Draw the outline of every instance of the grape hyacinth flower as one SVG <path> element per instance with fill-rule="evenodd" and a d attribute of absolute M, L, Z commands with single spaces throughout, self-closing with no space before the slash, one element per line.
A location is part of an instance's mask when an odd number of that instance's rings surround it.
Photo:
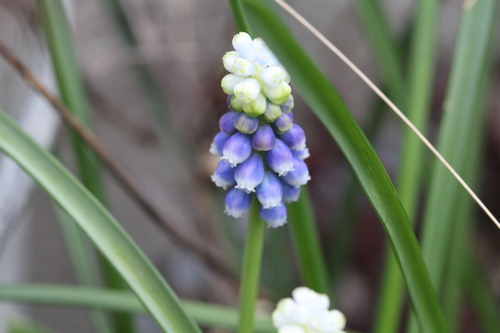
<path fill-rule="evenodd" d="M 273 324 L 278 329 L 278 333 L 345 333 L 344 329 L 346 322 L 345 316 L 339 310 L 328 310 L 330 303 L 328 296 L 323 294 L 319 294 L 306 287 L 298 287 L 292 293 L 292 298 L 286 298 L 280 301 L 272 315 Z"/>
<path fill-rule="evenodd" d="M 224 92 L 228 94 L 227 103 L 230 110 L 220 118 L 219 125 L 221 131 L 215 136 L 209 151 L 222 159 L 211 178 L 218 187 L 229 188 L 225 198 L 226 213 L 234 217 L 240 217 L 248 210 L 254 191 L 260 204 L 260 216 L 271 227 L 279 227 L 287 222 L 286 204 L 297 201 L 300 194 L 300 186 L 305 185 L 310 178 L 307 166 L 303 160 L 310 156 L 306 144 L 306 138 L 303 129 L 295 123 L 293 113 L 294 101 L 289 83 L 291 77 L 261 38 L 252 39 L 247 33 L 241 32 L 234 36 L 232 43 L 235 50 L 226 53 L 223 58 L 223 65 L 229 73 L 222 80 L 221 85 Z"/>

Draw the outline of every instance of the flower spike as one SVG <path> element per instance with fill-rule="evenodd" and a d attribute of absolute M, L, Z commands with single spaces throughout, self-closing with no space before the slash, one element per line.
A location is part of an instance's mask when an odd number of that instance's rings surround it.
<path fill-rule="evenodd" d="M 219 122 L 221 132 L 216 135 L 210 147 L 211 153 L 222 158 L 212 177 L 216 185 L 225 189 L 230 187 L 225 199 L 226 213 L 239 218 L 249 207 L 254 191 L 260 204 L 260 216 L 269 226 L 274 228 L 284 225 L 287 220 L 286 203 L 297 201 L 300 194 L 300 186 L 306 183 L 310 178 L 308 169 L 303 160 L 309 156 L 304 132 L 301 127 L 295 124 L 293 113 L 294 101 L 291 91 L 289 74 L 261 38 L 252 39 L 247 33 L 239 32 L 232 40 L 234 51 L 226 52 L 222 59 L 224 68 L 229 72 L 221 81 L 221 87 L 228 96 L 227 105 L 231 110 L 222 116 Z M 280 333 L 295 332 L 292 327 L 289 331 L 280 331 Z"/>

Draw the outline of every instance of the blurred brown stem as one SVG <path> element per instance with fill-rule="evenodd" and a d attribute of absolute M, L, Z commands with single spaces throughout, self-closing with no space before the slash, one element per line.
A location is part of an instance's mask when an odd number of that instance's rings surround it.
<path fill-rule="evenodd" d="M 20 75 L 32 88 L 46 98 L 50 103 L 59 113 L 65 124 L 81 137 L 95 152 L 113 176 L 124 189 L 155 222 L 166 233 L 179 244 L 197 254 L 207 262 L 218 272 L 234 281 L 237 279 L 237 275 L 233 269 L 229 267 L 227 263 L 220 254 L 202 240 L 197 239 L 174 226 L 160 209 L 156 205 L 152 203 L 148 196 L 134 180 L 134 179 L 123 166 L 123 162 L 119 162 L 115 161 L 93 133 L 88 130 L 81 122 L 71 115 L 71 114 L 59 99 L 52 95 L 45 87 L 17 57 L 0 41 L 0 53 L 4 58 Z"/>

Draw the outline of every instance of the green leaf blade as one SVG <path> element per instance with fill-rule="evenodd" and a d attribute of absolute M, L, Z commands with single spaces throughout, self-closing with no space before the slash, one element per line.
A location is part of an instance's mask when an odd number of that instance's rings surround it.
<path fill-rule="evenodd" d="M 367 196 L 375 209 L 391 241 L 403 273 L 412 304 L 418 315 L 421 325 L 427 328 L 428 332 L 447 332 L 445 321 L 425 268 L 415 236 L 403 207 L 387 174 L 375 152 L 329 81 L 309 58 L 292 36 L 286 27 L 272 10 L 269 3 L 256 0 L 242 0 L 243 8 L 252 29 L 267 42 L 291 75 L 302 96 L 337 142 L 354 171 Z"/>
<path fill-rule="evenodd" d="M 0 150 L 17 162 L 54 200 L 67 214 L 73 218 L 103 254 L 116 268 L 165 332 L 201 332 L 194 322 L 187 316 L 174 293 L 149 261 L 111 215 L 105 209 L 74 177 L 69 174 L 55 158 L 40 148 L 15 125 L 4 113 L 0 111 Z"/>

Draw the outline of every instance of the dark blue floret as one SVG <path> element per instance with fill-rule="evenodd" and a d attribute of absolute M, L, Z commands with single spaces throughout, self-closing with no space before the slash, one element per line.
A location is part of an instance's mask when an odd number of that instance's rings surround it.
<path fill-rule="evenodd" d="M 223 148 L 223 153 L 222 158 L 230 163 L 232 167 L 234 167 L 239 164 L 243 162 L 250 156 L 252 152 L 251 139 L 249 135 L 244 134 L 237 132 L 230 137 L 225 144 Z"/>
<path fill-rule="evenodd" d="M 291 152 L 288 146 L 280 139 L 276 139 L 275 146 L 271 150 L 266 152 L 266 159 L 271 169 L 275 172 L 280 176 L 284 175 L 293 170 L 293 157 Z"/>
<path fill-rule="evenodd" d="M 275 143 L 275 135 L 273 130 L 271 126 L 267 124 L 261 124 L 252 137 L 252 147 L 259 151 L 269 151 L 274 147 Z"/>
<path fill-rule="evenodd" d="M 227 193 L 225 199 L 226 213 L 231 216 L 238 218 L 242 216 L 246 212 L 250 206 L 252 197 L 251 194 L 239 189 L 232 187 Z"/>
<path fill-rule="evenodd" d="M 283 225 L 286 223 L 287 219 L 286 207 L 285 207 L 284 203 L 280 203 L 282 204 L 273 208 L 265 209 L 261 206 L 260 213 L 260 217 L 267 222 L 269 227 L 271 227 L 275 228 Z"/>
<path fill-rule="evenodd" d="M 234 175 L 236 182 L 236 187 L 245 191 L 249 193 L 254 192 L 256 187 L 261 183 L 264 177 L 264 163 L 262 158 L 258 153 L 253 153 L 249 158 L 236 167 L 236 170 Z"/>
<path fill-rule="evenodd" d="M 278 177 L 274 172 L 270 171 L 266 171 L 264 178 L 261 183 L 257 186 L 256 191 L 257 197 L 263 208 L 268 209 L 277 206 L 282 202 L 283 198 L 283 191 L 281 183 Z"/>
<path fill-rule="evenodd" d="M 237 118 L 239 117 L 240 113 L 233 111 L 229 111 L 220 118 L 219 123 L 220 130 L 228 135 L 231 135 L 237 132 L 237 130 L 234 125 Z"/>

